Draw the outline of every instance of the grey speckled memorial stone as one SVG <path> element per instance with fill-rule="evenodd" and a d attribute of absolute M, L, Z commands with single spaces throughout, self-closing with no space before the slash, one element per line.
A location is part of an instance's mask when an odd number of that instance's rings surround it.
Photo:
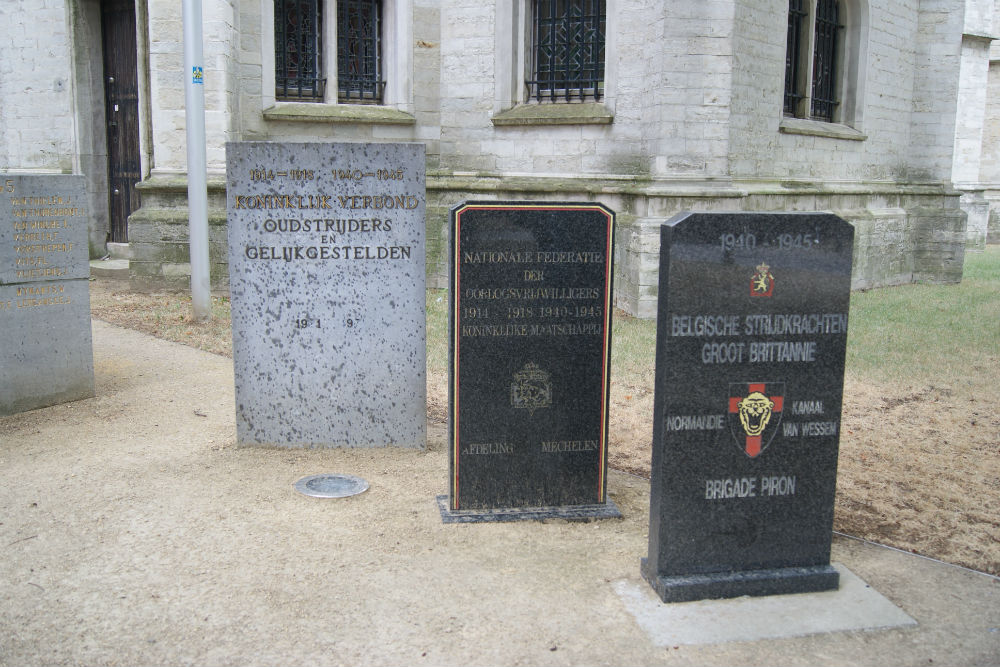
<path fill-rule="evenodd" d="M 0 329 L 4 342 L 0 349 L 0 416 L 94 396 L 94 389 L 88 279 L 87 214 L 84 207 L 84 177 L 67 175 L 8 175 L 0 175 L 0 276 Z"/>
<path fill-rule="evenodd" d="M 227 144 L 229 251 L 238 443 L 245 445 L 332 447 L 424 446 L 426 438 L 425 335 L 425 199 L 423 146 L 418 144 L 291 144 L 245 142 Z"/>

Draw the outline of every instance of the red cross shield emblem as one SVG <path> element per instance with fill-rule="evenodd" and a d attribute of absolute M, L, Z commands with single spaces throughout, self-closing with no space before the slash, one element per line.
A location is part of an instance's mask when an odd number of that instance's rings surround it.
<path fill-rule="evenodd" d="M 767 383 L 733 383 L 729 384 L 728 417 L 730 430 L 738 446 L 751 458 L 757 457 L 769 444 L 778 430 L 782 417 L 784 397 L 784 382 L 769 382 Z"/>

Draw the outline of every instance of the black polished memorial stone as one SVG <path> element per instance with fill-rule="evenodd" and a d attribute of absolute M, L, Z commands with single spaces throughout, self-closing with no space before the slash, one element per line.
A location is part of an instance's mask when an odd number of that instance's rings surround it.
<path fill-rule="evenodd" d="M 673 217 L 661 229 L 649 549 L 641 567 L 643 575 L 665 602 L 828 590 L 838 587 L 838 573 L 829 564 L 842 400 L 854 228 L 831 213 L 686 213 Z"/>
<path fill-rule="evenodd" d="M 614 214 L 602 205 L 586 203 L 472 202 L 459 205 L 451 211 L 449 330 L 449 406 L 450 492 L 441 514 L 445 522 L 510 520 L 562 516 L 569 518 L 621 516 L 607 499 L 606 488 Z"/>

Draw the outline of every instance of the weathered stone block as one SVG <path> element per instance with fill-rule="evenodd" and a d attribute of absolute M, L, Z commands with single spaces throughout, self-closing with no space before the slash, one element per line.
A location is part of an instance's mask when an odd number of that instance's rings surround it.
<path fill-rule="evenodd" d="M 914 272 L 914 280 L 922 282 L 947 283 L 961 283 L 966 245 L 966 214 L 962 210 L 927 208 L 916 208 L 908 211 L 914 229 L 914 248 L 913 252 Z"/>
<path fill-rule="evenodd" d="M 5 175 L 0 183 L 4 190 L 0 203 L 0 334 L 5 342 L 0 348 L 0 416 L 94 396 L 94 386 L 89 299 L 88 213 L 84 205 L 86 198 L 84 178 L 80 176 L 48 175 Z"/>
<path fill-rule="evenodd" d="M 424 225 L 425 195 L 423 146 L 416 144 L 381 144 L 241 142 L 227 144 L 229 220 L 229 260 L 238 443 L 248 445 L 335 447 L 425 446 L 426 411 L 425 264 Z"/>

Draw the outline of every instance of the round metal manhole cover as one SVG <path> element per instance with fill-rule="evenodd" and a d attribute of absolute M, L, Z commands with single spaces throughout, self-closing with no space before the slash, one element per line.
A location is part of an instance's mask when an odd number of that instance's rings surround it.
<path fill-rule="evenodd" d="M 294 485 L 295 489 L 304 495 L 321 498 L 339 498 L 353 496 L 366 491 L 369 487 L 369 483 L 362 478 L 351 475 L 341 474 L 319 474 L 305 477 L 297 481 Z"/>

